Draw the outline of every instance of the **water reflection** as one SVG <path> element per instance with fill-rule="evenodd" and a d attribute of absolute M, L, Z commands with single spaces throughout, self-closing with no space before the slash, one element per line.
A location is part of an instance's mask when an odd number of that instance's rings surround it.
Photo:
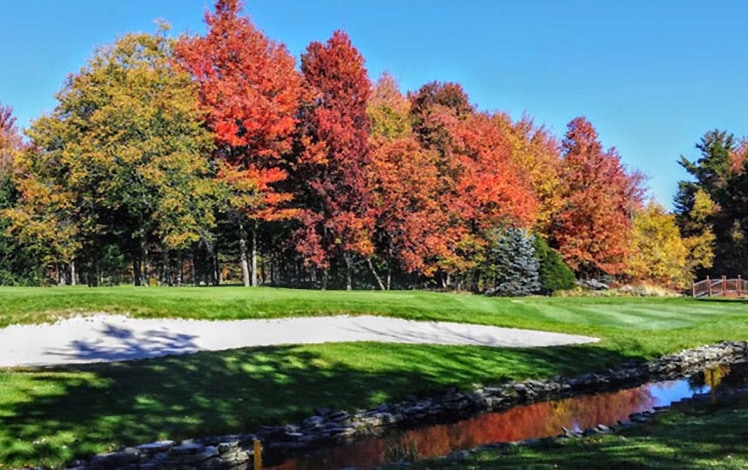
<path fill-rule="evenodd" d="M 341 447 L 326 449 L 307 456 L 289 460 L 279 465 L 265 468 L 277 470 L 303 470 L 332 469 L 346 467 L 369 467 L 401 460 L 413 460 L 431 458 L 445 455 L 456 450 L 467 449 L 490 443 L 519 441 L 527 439 L 556 436 L 562 432 L 562 427 L 577 431 L 593 428 L 599 424 L 614 425 L 620 420 L 625 421 L 630 414 L 650 410 L 658 406 L 667 406 L 674 402 L 698 393 L 705 393 L 710 390 L 709 384 L 717 385 L 730 370 L 721 369 L 715 373 L 706 372 L 692 378 L 653 383 L 630 389 L 518 406 L 503 412 L 488 413 L 452 424 L 431 426 L 410 430 L 395 432 L 383 437 L 373 437 Z"/>

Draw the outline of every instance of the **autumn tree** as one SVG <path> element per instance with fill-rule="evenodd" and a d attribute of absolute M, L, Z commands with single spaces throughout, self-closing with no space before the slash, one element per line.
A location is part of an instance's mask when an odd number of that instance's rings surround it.
<path fill-rule="evenodd" d="M 372 137 L 390 141 L 411 136 L 413 131 L 410 113 L 410 101 L 400 92 L 397 82 L 391 74 L 385 72 L 378 79 L 367 102 L 367 113 L 371 121 L 371 133 Z"/>
<path fill-rule="evenodd" d="M 528 177 L 528 172 L 514 163 L 511 157 L 511 151 L 506 133 L 497 123 L 493 115 L 486 113 L 474 113 L 458 123 L 452 131 L 453 149 L 459 160 L 461 171 L 458 184 L 459 192 L 462 197 L 462 214 L 468 227 L 480 237 L 497 228 L 513 226 L 530 227 L 535 223 L 537 211 L 537 202 Z"/>
<path fill-rule="evenodd" d="M 448 154 L 451 142 L 451 137 L 449 132 L 450 124 L 474 113 L 476 109 L 470 103 L 467 95 L 461 85 L 454 83 L 431 82 L 422 86 L 418 91 L 410 95 L 411 109 L 414 125 L 414 130 L 424 145 L 438 150 L 443 154 Z"/>
<path fill-rule="evenodd" d="M 441 196 L 438 189 L 438 172 L 439 155 L 433 150 L 424 148 L 413 134 L 409 100 L 401 94 L 395 81 L 390 75 L 384 73 L 374 88 L 367 105 L 367 111 L 372 122 L 370 141 L 372 163 L 369 174 L 372 191 L 375 222 L 374 240 L 379 260 L 386 270 L 386 281 L 379 287 L 390 288 L 393 271 L 432 277 L 436 270 L 436 260 L 447 256 L 446 249 L 439 236 L 440 227 L 447 225 L 439 203 Z"/>
<path fill-rule="evenodd" d="M 494 124 L 500 128 L 504 134 L 509 148 L 509 161 L 524 174 L 537 202 L 537 214 L 534 223 L 534 230 L 546 236 L 550 233 L 553 214 L 560 209 L 562 202 L 561 198 L 560 161 L 559 144 L 557 140 L 545 127 L 536 125 L 531 117 L 526 115 L 514 123 L 507 114 L 497 113 L 492 118 Z"/>
<path fill-rule="evenodd" d="M 303 149 L 299 159 L 297 181 L 302 184 L 300 201 L 305 209 L 300 219 L 304 226 L 299 230 L 297 248 L 308 263 L 322 269 L 326 275 L 333 259 L 342 258 L 345 266 L 346 288 L 351 289 L 354 264 L 357 257 L 367 258 L 373 254 L 374 249 L 371 238 L 373 231 L 372 195 L 368 175 L 372 161 L 368 145 L 370 120 L 366 110 L 371 88 L 362 56 L 344 31 L 336 31 L 326 43 L 312 42 L 302 56 L 301 67 L 308 100 L 303 103 L 300 145 Z"/>
<path fill-rule="evenodd" d="M 433 151 L 423 148 L 413 137 L 404 137 L 391 141 L 378 141 L 372 145 L 372 163 L 370 175 L 373 191 L 373 205 L 376 216 L 376 232 L 375 239 L 378 250 L 386 262 L 387 274 L 387 289 L 391 284 L 391 275 L 394 268 L 410 273 L 432 277 L 437 269 L 437 260 L 448 256 L 447 248 L 443 242 L 439 232 L 447 223 L 439 202 L 441 195 L 438 190 L 438 155 Z"/>
<path fill-rule="evenodd" d="M 615 150 L 604 151 L 593 126 L 585 118 L 579 117 L 571 121 L 562 144 L 562 159 L 560 173 L 563 184 L 561 190 L 563 204 L 554 218 L 551 239 L 566 261 L 578 274 L 588 277 L 602 274 L 617 275 L 623 273 L 630 250 L 631 220 L 634 211 L 641 203 L 640 176 L 626 172 Z"/>
<path fill-rule="evenodd" d="M 635 279 L 673 287 L 685 287 L 691 280 L 688 263 L 688 247 L 681 236 L 674 215 L 667 212 L 664 207 L 654 201 L 650 201 L 643 209 L 635 214 L 633 222 L 631 257 L 628 264 L 628 274 Z"/>
<path fill-rule="evenodd" d="M 459 84 L 432 82 L 422 86 L 419 90 L 409 95 L 411 106 L 410 110 L 414 134 L 423 147 L 437 155 L 434 185 L 438 198 L 439 225 L 433 231 L 433 240 L 438 248 L 434 263 L 441 277 L 442 286 L 447 288 L 455 275 L 473 268 L 475 264 L 470 258 L 478 250 L 463 219 L 463 214 L 467 209 L 460 186 L 464 169 L 460 158 L 454 150 L 455 140 L 455 131 L 462 122 L 474 113 L 474 108 L 469 102 L 468 96 Z"/>
<path fill-rule="evenodd" d="M 0 104 L 0 285 L 39 283 L 42 275 L 39 259 L 39 253 L 33 251 L 31 247 L 23 243 L 10 231 L 11 223 L 7 212 L 16 206 L 18 198 L 18 191 L 13 180 L 14 166 L 19 154 L 23 151 L 22 140 L 18 129 L 15 124 L 15 118 L 10 107 Z"/>
<path fill-rule="evenodd" d="M 488 244 L 493 230 L 513 226 L 528 227 L 536 223 L 537 199 L 533 193 L 527 172 L 513 161 L 507 131 L 495 114 L 477 112 L 469 102 L 467 95 L 458 84 L 433 82 L 426 85 L 410 96 L 414 132 L 423 146 L 439 155 L 437 182 L 444 225 L 436 232 L 446 248 L 438 266 L 448 280 L 454 275 L 467 274 L 480 263 Z"/>
<path fill-rule="evenodd" d="M 15 124 L 16 119 L 13 115 L 12 108 L 4 105 L 0 102 L 0 173 L 6 173 L 10 171 L 10 167 L 16 154 L 21 150 L 21 136 Z"/>
<path fill-rule="evenodd" d="M 72 267 L 83 246 L 94 264 L 102 243 L 108 240 L 118 245 L 134 262 L 135 284 L 142 284 L 148 277 L 149 247 L 154 246 L 164 250 L 188 248 L 192 243 L 210 236 L 209 229 L 213 222 L 212 175 L 204 154 L 210 149 L 208 135 L 202 126 L 196 91 L 188 74 L 173 65 L 172 41 L 166 38 L 163 29 L 158 35 L 130 34 L 99 50 L 80 72 L 69 77 L 58 97 L 58 104 L 52 113 L 34 122 L 28 132 L 34 146 L 20 158 L 18 184 L 22 197 L 13 215 L 13 226 L 21 233 L 47 234 L 58 255 Z"/>
<path fill-rule="evenodd" d="M 285 218 L 291 214 L 286 206 L 292 195 L 279 187 L 287 177 L 287 166 L 285 158 L 290 151 L 300 95 L 301 78 L 295 68 L 295 61 L 284 46 L 269 39 L 245 17 L 239 16 L 243 5 L 240 0 L 217 0 L 214 12 L 204 15 L 209 32 L 203 37 L 182 37 L 176 49 L 180 62 L 192 75 L 198 84 L 200 100 L 206 113 L 206 122 L 213 135 L 217 149 L 214 156 L 220 170 L 218 176 L 225 185 L 229 212 L 238 220 L 240 253 L 244 285 L 257 286 L 257 236 L 259 223 Z M 247 228 L 251 229 L 251 271 L 247 259 Z"/>
<path fill-rule="evenodd" d="M 67 182 L 70 178 L 69 170 L 62 161 L 60 153 L 45 152 L 38 145 L 34 129 L 40 125 L 49 130 L 49 136 L 60 131 L 60 127 L 51 121 L 42 120 L 27 130 L 33 144 L 26 147 L 23 152 L 16 152 L 13 161 L 12 186 L 14 193 L 2 214 L 6 217 L 6 233 L 10 234 L 17 242 L 38 257 L 38 263 L 43 266 L 54 266 L 57 283 L 69 282 L 75 285 L 75 258 L 82 245 L 82 223 L 78 215 L 86 211 L 87 205 L 79 204 L 75 193 L 68 188 Z"/>

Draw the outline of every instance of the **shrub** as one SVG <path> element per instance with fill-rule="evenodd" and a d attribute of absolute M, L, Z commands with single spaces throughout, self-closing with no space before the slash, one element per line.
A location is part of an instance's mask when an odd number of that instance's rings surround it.
<path fill-rule="evenodd" d="M 539 270 L 540 292 L 547 295 L 552 294 L 557 291 L 573 289 L 576 287 L 576 280 L 573 271 L 566 264 L 559 253 L 555 250 L 549 247 L 547 243 L 540 236 L 534 237 L 533 246 L 535 250 L 535 256 L 539 263 Z"/>

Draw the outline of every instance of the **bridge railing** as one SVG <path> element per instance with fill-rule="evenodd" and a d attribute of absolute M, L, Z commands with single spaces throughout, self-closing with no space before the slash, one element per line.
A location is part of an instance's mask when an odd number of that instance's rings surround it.
<path fill-rule="evenodd" d="M 743 297 L 748 295 L 748 280 L 744 280 L 741 276 L 729 279 L 724 276 L 722 278 L 712 279 L 708 277 L 704 280 L 692 283 L 692 296 L 695 298 L 720 296 L 725 297 Z"/>

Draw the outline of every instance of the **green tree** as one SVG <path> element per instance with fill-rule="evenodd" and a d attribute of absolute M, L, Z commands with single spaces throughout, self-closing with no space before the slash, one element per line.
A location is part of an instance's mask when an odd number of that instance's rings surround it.
<path fill-rule="evenodd" d="M 679 188 L 675 198 L 675 207 L 679 226 L 684 237 L 691 238 L 695 248 L 702 252 L 696 257 L 703 258 L 706 245 L 713 245 L 713 259 L 701 264 L 704 268 L 713 267 L 708 273 L 715 275 L 735 275 L 743 273 L 748 267 L 748 166 L 744 157 L 745 150 L 732 134 L 719 130 L 713 130 L 704 134 L 695 147 L 701 155 L 695 162 L 681 156 L 680 163 L 693 178 L 679 182 Z M 704 208 L 709 208 L 708 213 L 704 214 Z M 709 240 L 711 230 L 713 240 Z M 701 200 L 697 202 L 698 193 Z"/>
<path fill-rule="evenodd" d="M 183 249 L 200 240 L 210 238 L 210 229 L 213 224 L 213 174 L 204 155 L 210 151 L 210 137 L 202 124 L 196 89 L 187 73 L 173 63 L 172 41 L 166 37 L 163 27 L 156 35 L 130 34 L 99 50 L 80 72 L 69 77 L 58 96 L 58 104 L 52 113 L 34 122 L 28 132 L 35 149 L 24 154 L 18 183 L 22 197 L 12 219 L 17 231 L 32 236 L 34 231 L 49 234 L 57 243 L 53 254 L 71 265 L 85 244 L 91 256 L 104 249 L 100 240 L 116 240 L 119 247 L 133 262 L 135 284 L 147 281 L 149 249 Z"/>
<path fill-rule="evenodd" d="M 509 296 L 525 296 L 539 291 L 541 287 L 539 273 L 540 266 L 535 253 L 534 242 L 535 236 L 527 233 L 524 229 L 516 228 L 509 228 L 497 233 L 496 241 L 489 249 L 486 256 L 486 265 L 483 271 L 485 290 L 486 295 Z"/>
<path fill-rule="evenodd" d="M 540 287 L 539 292 L 546 295 L 558 291 L 571 289 L 576 286 L 576 280 L 573 272 L 569 266 L 564 262 L 559 252 L 549 247 L 546 241 L 541 236 L 534 236 L 533 246 L 535 250 L 535 256 L 538 260 L 539 266 L 539 277 Z"/>

